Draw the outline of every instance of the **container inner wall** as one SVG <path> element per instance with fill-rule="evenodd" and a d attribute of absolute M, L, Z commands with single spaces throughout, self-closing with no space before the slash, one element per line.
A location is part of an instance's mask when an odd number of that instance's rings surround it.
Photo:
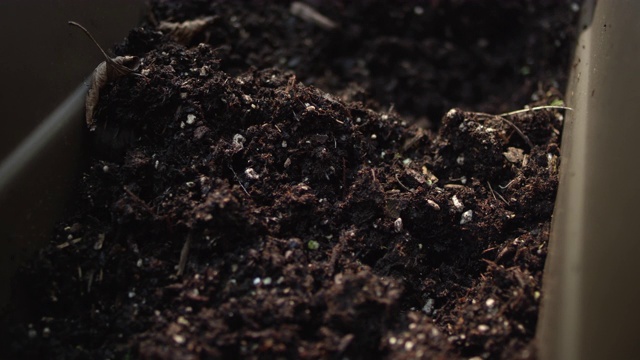
<path fill-rule="evenodd" d="M 640 344 L 636 330 L 640 317 L 637 306 L 640 302 L 640 289 L 637 285 L 640 273 L 637 263 L 640 255 L 640 238 L 634 226 L 638 221 L 640 198 L 637 181 L 640 170 L 637 159 L 640 128 L 640 61 L 640 23 L 636 20 L 640 14 L 640 1 L 600 1 L 595 5 L 592 22 L 579 37 L 568 94 L 568 106 L 575 108 L 564 129 L 562 174 L 545 277 L 545 295 L 539 328 L 540 359 L 607 359 L 637 358 L 640 353 Z"/>
<path fill-rule="evenodd" d="M 3 65 L 0 69 L 4 89 L 0 101 L 0 308 L 9 297 L 9 283 L 13 272 L 20 261 L 49 240 L 53 224 L 61 217 L 68 190 L 79 174 L 82 149 L 84 96 L 87 87 L 77 88 L 102 60 L 100 52 L 79 30 L 68 25 L 67 20 L 75 20 L 87 26 L 104 48 L 109 48 L 115 43 L 121 41 L 132 27 L 139 23 L 145 5 L 143 0 L 130 1 L 122 0 L 95 2 L 75 0 L 66 1 L 27 2 L 16 0 L 0 1 L 0 21 L 4 30 L 0 35 L 0 48 L 3 55 Z"/>

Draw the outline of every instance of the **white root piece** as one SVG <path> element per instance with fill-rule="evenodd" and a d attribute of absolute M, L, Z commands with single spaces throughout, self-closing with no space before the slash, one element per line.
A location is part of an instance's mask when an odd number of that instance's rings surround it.
<path fill-rule="evenodd" d="M 90 38 L 103 54 L 105 61 L 101 62 L 94 70 L 90 81 L 90 85 L 85 102 L 85 115 L 87 125 L 91 131 L 95 130 L 96 126 L 94 117 L 95 109 L 99 99 L 100 90 L 108 83 L 122 76 L 131 74 L 141 76 L 135 72 L 140 65 L 140 58 L 133 56 L 120 56 L 113 58 L 109 57 L 85 27 L 75 22 L 69 20 L 68 24 L 79 28 Z"/>
<path fill-rule="evenodd" d="M 535 147 L 530 140 L 514 123 L 507 119 L 507 117 L 528 112 L 532 112 L 542 110 L 553 109 L 566 110 L 573 111 L 573 108 L 564 106 L 548 105 L 540 106 L 513 111 L 497 115 L 487 114 L 488 113 L 475 112 L 476 115 L 481 116 L 487 118 L 494 118 L 502 121 L 506 123 L 513 128 L 516 132 L 527 144 L 531 148 Z"/>
<path fill-rule="evenodd" d="M 217 18 L 214 16 L 207 16 L 209 17 L 198 18 L 193 20 L 185 21 L 181 23 L 162 21 L 159 24 L 157 28 L 162 31 L 168 34 L 171 39 L 176 42 L 187 46 L 195 36 L 201 32 Z"/>

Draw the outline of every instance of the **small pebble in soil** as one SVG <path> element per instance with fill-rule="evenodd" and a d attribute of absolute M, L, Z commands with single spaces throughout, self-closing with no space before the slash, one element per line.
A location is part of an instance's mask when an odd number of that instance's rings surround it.
<path fill-rule="evenodd" d="M 473 217 L 473 211 L 471 210 L 467 210 L 469 211 L 465 211 L 461 216 L 460 225 L 463 225 L 468 223 L 472 221 Z"/>

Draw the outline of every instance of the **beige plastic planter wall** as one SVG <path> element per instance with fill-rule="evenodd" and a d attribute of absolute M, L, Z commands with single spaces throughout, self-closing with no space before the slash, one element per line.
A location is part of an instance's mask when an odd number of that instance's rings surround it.
<path fill-rule="evenodd" d="M 576 110 L 569 114 L 564 130 L 562 149 L 561 181 L 554 216 L 553 231 L 544 282 L 544 298 L 539 327 L 540 354 L 542 359 L 640 359 L 640 309 L 640 234 L 636 225 L 640 224 L 640 161 L 640 23 L 640 0 L 601 0 L 594 4 L 590 0 L 585 6 L 582 23 L 585 28 L 578 40 L 568 92 L 568 105 Z"/>
<path fill-rule="evenodd" d="M 0 0 L 0 40 L 2 91 L 0 97 L 0 308 L 7 301 L 10 277 L 18 262 L 46 242 L 51 235 L 53 224 L 59 219 L 70 188 L 78 176 L 83 154 L 83 109 L 86 86 L 77 87 L 101 60 L 99 51 L 78 30 L 67 25 L 67 20 L 76 20 L 90 28 L 97 39 L 107 47 L 122 40 L 130 29 L 139 22 L 144 4 L 143 0 L 111 0 L 107 1 L 61 0 L 30 2 L 19 0 Z"/>
<path fill-rule="evenodd" d="M 538 336 L 541 359 L 621 359 L 640 358 L 640 338 L 636 326 L 640 321 L 640 313 L 636 307 L 640 305 L 640 237 L 635 226 L 639 220 L 640 193 L 637 176 L 640 171 L 636 157 L 640 152 L 640 38 L 640 1 L 627 0 L 589 1 L 583 7 L 582 31 L 577 46 L 568 94 L 568 105 L 576 110 L 567 113 L 562 150 L 561 181 L 545 278 L 545 289 Z M 10 276 L 19 261 L 43 244 L 50 235 L 55 220 L 59 218 L 69 189 L 77 178 L 82 158 L 82 116 L 84 87 L 80 87 L 0 164 L 0 307 L 7 297 Z M 124 20 L 111 30 L 115 35 L 110 42 L 122 37 L 137 21 L 136 3 L 124 1 L 100 2 L 98 8 L 119 6 L 124 10 L 110 13 Z M 101 18 L 93 2 L 71 1 L 77 7 L 84 7 L 85 15 Z M 74 44 L 82 47 L 81 53 L 95 50 L 78 34 L 72 38 Z M 88 56 L 86 66 L 94 66 L 101 60 Z M 81 77 L 90 71 L 79 66 L 74 76 Z M 65 23 L 70 17 L 58 14 L 55 21 Z M 116 25 L 103 19 L 100 26 Z M 69 36 L 67 30 L 51 36 Z M 83 21 L 92 29 L 95 21 Z M 2 4 L 5 10 L 9 1 Z"/>

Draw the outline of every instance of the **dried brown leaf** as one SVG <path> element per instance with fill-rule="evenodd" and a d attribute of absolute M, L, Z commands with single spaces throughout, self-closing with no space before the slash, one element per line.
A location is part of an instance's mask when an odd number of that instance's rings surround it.
<path fill-rule="evenodd" d="M 138 67 L 140 62 L 138 58 L 133 56 L 119 56 L 102 62 L 94 69 L 91 79 L 85 102 L 85 116 L 87 125 L 91 131 L 95 130 L 96 126 L 94 118 L 95 108 L 99 100 L 100 91 L 107 83 L 127 74 L 133 73 L 134 69 Z M 127 67 L 127 64 L 131 64 L 132 68 Z"/>
<path fill-rule="evenodd" d="M 214 16 L 207 16 L 209 17 L 198 18 L 193 20 L 189 20 L 181 23 L 161 21 L 158 27 L 158 29 L 169 34 L 167 35 L 175 42 L 188 46 L 193 38 L 201 32 L 217 18 Z"/>
<path fill-rule="evenodd" d="M 140 58 L 133 56 L 119 56 L 111 59 L 106 53 L 85 27 L 75 22 L 69 20 L 68 24 L 80 28 L 90 38 L 103 54 L 106 60 L 102 62 L 95 68 L 90 81 L 90 85 L 85 102 L 85 114 L 87 125 L 91 131 L 95 130 L 96 126 L 94 118 L 95 108 L 99 99 L 100 90 L 108 83 L 122 76 L 132 74 L 138 76 L 143 76 L 134 72 L 140 66 Z"/>

